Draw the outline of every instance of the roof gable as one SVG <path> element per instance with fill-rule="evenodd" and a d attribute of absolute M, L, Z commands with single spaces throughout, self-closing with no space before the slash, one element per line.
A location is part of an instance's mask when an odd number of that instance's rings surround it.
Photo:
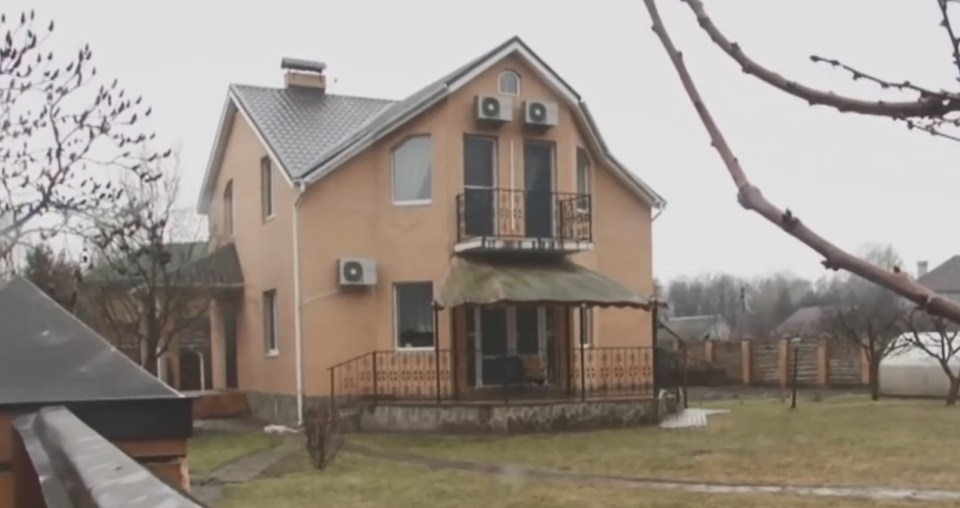
<path fill-rule="evenodd" d="M 17 277 L 0 288 L 0 368 L 0 405 L 43 404 L 89 401 L 179 398 L 183 396 L 141 368 L 77 318 L 68 312 L 25 278 Z"/>
<path fill-rule="evenodd" d="M 952 292 L 960 292 L 960 255 L 955 255 L 917 279 L 917 282 L 932 291 L 949 293 Z"/>
<path fill-rule="evenodd" d="M 516 54 L 524 60 L 545 84 L 554 89 L 572 108 L 576 120 L 588 141 L 614 171 L 621 181 L 653 207 L 662 208 L 667 202 L 638 177 L 623 166 L 610 152 L 585 104 L 577 92 L 519 38 L 515 36 L 400 101 L 350 97 L 350 101 L 371 101 L 361 106 L 357 103 L 337 104 L 344 96 L 331 95 L 315 90 L 276 89 L 233 85 L 224 110 L 198 203 L 199 212 L 206 213 L 212 196 L 215 175 L 219 168 L 229 131 L 225 126 L 238 111 L 244 114 L 273 159 L 277 162 L 291 184 L 301 180 L 306 184 L 315 183 L 386 136 L 450 95 L 507 57 Z"/>

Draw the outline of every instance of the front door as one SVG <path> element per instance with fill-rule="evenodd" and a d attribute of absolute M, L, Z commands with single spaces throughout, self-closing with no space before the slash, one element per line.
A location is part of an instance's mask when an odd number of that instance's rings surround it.
<path fill-rule="evenodd" d="M 468 384 L 472 386 L 503 386 L 505 379 L 511 384 L 523 382 L 544 383 L 554 381 L 556 368 L 555 359 L 555 312 L 547 307 L 467 308 L 468 360 Z M 514 372 L 519 364 L 523 366 L 521 374 Z"/>
<path fill-rule="evenodd" d="M 532 238 L 551 238 L 555 236 L 553 230 L 553 197 L 554 147 L 552 143 L 539 141 L 527 141 L 524 145 L 524 210 L 525 236 Z"/>
<path fill-rule="evenodd" d="M 463 225 L 465 236 L 469 237 L 484 236 L 492 236 L 495 230 L 496 210 L 495 174 L 496 170 L 496 138 L 482 136 L 468 135 L 464 137 L 463 153 L 464 157 L 463 164 L 464 180 Z"/>

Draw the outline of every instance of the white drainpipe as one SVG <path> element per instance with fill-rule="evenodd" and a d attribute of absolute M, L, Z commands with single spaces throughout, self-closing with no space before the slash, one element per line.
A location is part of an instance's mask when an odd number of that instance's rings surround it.
<path fill-rule="evenodd" d="M 304 408 L 305 404 L 304 397 L 303 350 L 302 317 L 300 259 L 300 247 L 299 208 L 305 188 L 305 184 L 301 179 L 293 183 L 297 193 L 292 208 L 293 257 L 295 328 L 295 367 L 297 398 L 297 413 L 298 425 L 302 427 L 304 420 Z"/>

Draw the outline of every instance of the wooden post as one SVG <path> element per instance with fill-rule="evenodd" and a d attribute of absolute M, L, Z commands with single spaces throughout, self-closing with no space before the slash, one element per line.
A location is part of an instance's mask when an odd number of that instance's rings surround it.
<path fill-rule="evenodd" d="M 752 382 L 752 345 L 750 341 L 746 340 L 741 340 L 741 367 L 742 385 L 749 386 Z"/>
<path fill-rule="evenodd" d="M 439 305 L 434 304 L 434 317 L 433 321 L 434 327 L 434 349 L 436 392 L 436 400 L 437 404 L 441 404 L 441 390 L 440 367 L 440 359 L 439 336 L 438 330 L 439 326 Z"/>

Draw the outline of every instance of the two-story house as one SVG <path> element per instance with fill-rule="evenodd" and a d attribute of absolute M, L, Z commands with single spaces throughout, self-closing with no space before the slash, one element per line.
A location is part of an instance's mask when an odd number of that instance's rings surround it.
<path fill-rule="evenodd" d="M 516 383 L 549 397 L 586 397 L 584 386 L 613 386 L 602 376 L 631 376 L 650 396 L 652 323 L 646 295 L 652 294 L 651 225 L 666 201 L 612 156 L 580 96 L 519 38 L 512 38 L 399 102 L 327 93 L 324 64 L 284 58 L 285 87 L 232 85 L 229 89 L 199 200 L 198 210 L 210 218 L 213 257 L 236 267 L 236 280 L 223 279 L 212 313 L 213 385 L 246 391 L 255 414 L 273 421 L 302 422 L 304 407 L 334 396 L 365 396 L 378 400 L 503 398 L 504 388 Z"/>

